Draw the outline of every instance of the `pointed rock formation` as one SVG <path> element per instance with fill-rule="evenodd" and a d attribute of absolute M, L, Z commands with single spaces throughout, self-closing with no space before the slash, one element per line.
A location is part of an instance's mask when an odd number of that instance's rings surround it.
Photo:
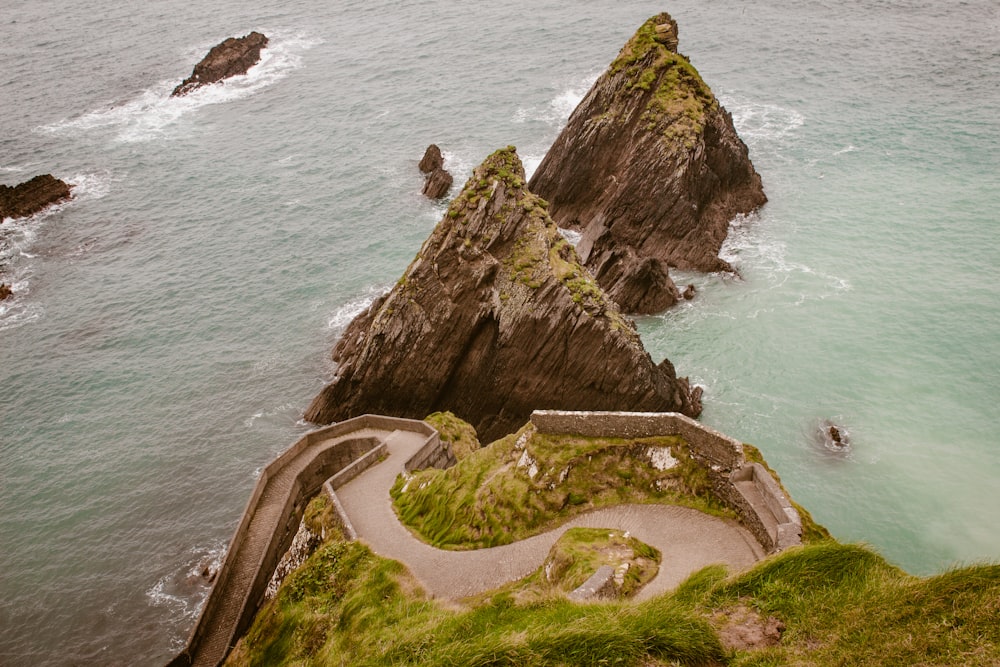
<path fill-rule="evenodd" d="M 261 33 L 253 32 L 240 38 L 231 37 L 213 47 L 205 57 L 195 66 L 191 76 L 186 79 L 173 90 L 171 96 L 183 96 L 202 86 L 214 83 L 233 76 L 246 74 L 248 70 L 260 61 L 261 51 L 268 45 L 268 38 Z"/>
<path fill-rule="evenodd" d="M 486 443 L 524 425 L 533 409 L 679 411 L 695 417 L 700 411 L 700 388 L 691 389 L 685 378 L 677 378 L 669 360 L 654 365 L 635 329 L 581 265 L 572 246 L 560 234 L 546 211 L 547 203 L 526 189 L 523 168 L 513 146 L 493 153 L 476 170 L 395 287 L 350 324 L 333 352 L 339 364 L 337 377 L 314 400 L 305 415 L 310 422 L 327 423 L 368 412 L 420 418 L 432 412 L 449 410 L 473 425 Z"/>
<path fill-rule="evenodd" d="M 436 199 L 445 197 L 453 184 L 453 176 L 443 167 L 444 159 L 439 147 L 435 144 L 430 144 L 418 166 L 421 172 L 425 174 L 426 178 L 422 193 L 429 198 Z"/>
<path fill-rule="evenodd" d="M 0 185 L 0 222 L 7 218 L 18 218 L 31 216 L 52 205 L 70 198 L 71 194 L 71 186 L 49 174 L 42 174 L 15 186 Z"/>
<path fill-rule="evenodd" d="M 577 250 L 604 289 L 621 291 L 619 302 L 625 312 L 647 312 L 678 300 L 676 287 L 646 263 L 649 257 L 684 270 L 729 271 L 733 268 L 718 256 L 732 217 L 753 211 L 766 201 L 760 178 L 750 162 L 747 148 L 735 132 L 730 115 L 719 103 L 687 58 L 677 52 L 677 25 L 669 15 L 663 12 L 645 22 L 583 99 L 531 179 L 529 189 L 550 202 L 550 214 L 557 224 L 583 233 Z M 615 288 L 616 280 L 627 276 L 631 286 Z"/>

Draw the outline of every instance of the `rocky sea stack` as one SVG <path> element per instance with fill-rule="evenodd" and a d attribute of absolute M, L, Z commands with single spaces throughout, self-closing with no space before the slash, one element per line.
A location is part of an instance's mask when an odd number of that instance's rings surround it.
<path fill-rule="evenodd" d="M 311 422 L 326 423 L 369 412 L 419 418 L 437 410 L 449 410 L 474 425 L 485 443 L 522 426 L 534 409 L 678 411 L 693 417 L 700 413 L 700 388 L 692 390 L 686 379 L 678 378 L 669 360 L 654 365 L 633 325 L 595 283 L 547 213 L 547 203 L 526 188 L 523 168 L 513 146 L 494 153 L 476 170 L 395 287 L 350 324 L 333 352 L 339 365 L 337 377 L 314 400 L 305 415 Z"/>
<path fill-rule="evenodd" d="M 680 296 L 667 272 L 669 267 L 701 271 L 729 271 L 733 268 L 718 256 L 732 217 L 753 211 L 766 201 L 760 178 L 749 159 L 747 148 L 737 135 L 730 117 L 686 57 L 677 52 L 677 24 L 664 12 L 645 22 L 583 99 L 531 179 L 529 189 L 550 202 L 550 214 L 558 225 L 583 232 L 578 252 L 599 283 L 612 294 L 626 312 L 654 312 L 673 304 Z"/>
<path fill-rule="evenodd" d="M 0 185 L 0 222 L 7 218 L 18 218 L 31 216 L 52 205 L 70 198 L 71 194 L 71 186 L 50 174 L 42 174 L 15 186 Z"/>
<path fill-rule="evenodd" d="M 205 57 L 195 66 L 191 76 L 186 79 L 173 90 L 172 96 L 183 96 L 202 86 L 211 84 L 233 76 L 246 74 L 249 69 L 260 61 L 261 51 L 267 46 L 269 39 L 259 32 L 253 32 L 240 38 L 231 37 L 213 47 Z"/>

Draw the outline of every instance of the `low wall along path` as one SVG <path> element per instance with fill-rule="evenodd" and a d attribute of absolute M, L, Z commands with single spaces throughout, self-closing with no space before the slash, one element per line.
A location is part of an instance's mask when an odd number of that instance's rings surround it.
<path fill-rule="evenodd" d="M 168 666 L 219 665 L 250 625 L 276 565 L 291 543 L 308 500 L 323 488 L 332 497 L 348 537 L 364 539 L 377 554 L 403 562 L 433 597 L 457 599 L 489 590 L 526 576 L 541 566 L 552 545 L 568 528 L 579 527 L 619 529 L 660 550 L 663 556 L 658 574 L 636 597 L 648 598 L 672 589 L 692 573 L 711 563 L 725 563 L 732 571 L 745 569 L 770 552 L 796 542 L 802 530 L 779 487 L 761 465 L 745 463 L 741 444 L 678 414 L 535 412 L 531 419 L 539 431 L 598 436 L 682 435 L 718 480 L 717 487 L 750 529 L 688 508 L 666 505 L 619 505 L 581 515 L 551 531 L 505 546 L 469 551 L 439 550 L 419 540 L 397 520 L 388 492 L 401 470 L 454 465 L 454 456 L 432 427 L 420 421 L 366 415 L 308 433 L 263 470 L 187 646 Z"/>

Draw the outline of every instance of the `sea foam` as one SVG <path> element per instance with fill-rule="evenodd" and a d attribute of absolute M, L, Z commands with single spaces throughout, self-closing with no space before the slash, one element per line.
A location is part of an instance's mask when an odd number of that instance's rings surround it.
<path fill-rule="evenodd" d="M 122 104 L 95 110 L 78 117 L 39 127 L 40 132 L 55 134 L 73 134 L 105 129 L 115 132 L 115 140 L 126 143 L 143 142 L 165 137 L 180 119 L 204 106 L 229 102 L 249 97 L 280 80 L 303 65 L 303 53 L 321 41 L 301 35 L 287 36 L 279 35 L 271 39 L 267 48 L 261 51 L 261 60 L 245 74 L 232 77 L 215 84 L 204 86 L 180 97 L 172 97 L 171 93 L 181 78 L 161 81 Z"/>

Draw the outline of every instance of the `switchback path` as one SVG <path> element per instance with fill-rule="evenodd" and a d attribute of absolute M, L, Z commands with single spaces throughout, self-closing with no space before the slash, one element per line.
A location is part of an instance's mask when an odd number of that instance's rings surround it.
<path fill-rule="evenodd" d="M 744 569 L 764 557 L 763 550 L 751 534 L 741 526 L 688 508 L 665 505 L 620 505 L 597 510 L 574 518 L 554 530 L 504 546 L 468 551 L 452 551 L 437 549 L 417 539 L 399 521 L 392 507 L 389 491 L 406 460 L 418 449 L 422 441 L 400 430 L 388 438 L 389 456 L 337 490 L 337 495 L 359 537 L 366 541 L 377 554 L 403 562 L 433 597 L 456 599 L 490 590 L 528 575 L 541 566 L 552 545 L 567 529 L 578 526 L 622 530 L 661 551 L 662 560 L 658 574 L 636 597 L 643 599 L 671 590 L 692 573 L 710 564 L 721 563 L 736 571 Z"/>

